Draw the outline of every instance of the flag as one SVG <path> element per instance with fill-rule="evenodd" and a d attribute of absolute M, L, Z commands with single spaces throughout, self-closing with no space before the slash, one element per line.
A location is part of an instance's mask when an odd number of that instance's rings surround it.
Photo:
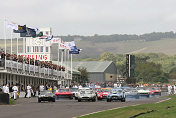
<path fill-rule="evenodd" d="M 24 33 L 20 33 L 20 37 L 36 37 L 36 33 L 34 29 L 28 28 L 26 28 L 26 32 Z"/>
<path fill-rule="evenodd" d="M 72 50 L 71 49 L 71 47 L 75 46 L 75 42 L 73 41 L 69 42 L 66 42 L 64 43 L 66 47 L 66 49 Z"/>
<path fill-rule="evenodd" d="M 29 28 L 34 30 L 37 34 L 40 33 L 38 28 L 33 27 L 29 27 Z"/>
<path fill-rule="evenodd" d="M 40 33 L 37 33 L 35 37 L 32 38 L 34 38 L 38 37 L 42 37 L 43 36 L 43 32 L 38 32 Z M 41 39 L 42 38 L 40 38 L 40 39 Z"/>
<path fill-rule="evenodd" d="M 61 43 L 61 38 L 53 38 L 51 41 L 52 45 L 54 43 L 58 43 L 56 44 Z"/>
<path fill-rule="evenodd" d="M 70 51 L 68 52 L 71 54 L 79 54 L 79 52 L 83 49 L 79 49 L 75 46 L 72 46 Z"/>
<path fill-rule="evenodd" d="M 18 29 L 16 31 L 14 28 L 13 32 L 16 33 L 25 33 L 26 31 L 26 25 L 22 26 L 20 25 L 18 25 Z"/>
<path fill-rule="evenodd" d="M 59 45 L 59 49 L 66 49 L 66 47 L 64 43 L 60 42 Z"/>
<path fill-rule="evenodd" d="M 47 37 L 46 41 L 48 41 L 52 40 L 53 36 L 54 35 L 51 35 Z"/>
<path fill-rule="evenodd" d="M 18 25 L 14 23 L 6 21 L 8 22 L 6 24 L 7 28 L 10 28 L 14 30 L 18 30 Z"/>
<path fill-rule="evenodd" d="M 39 39 L 47 39 L 48 36 L 46 35 L 42 35 L 44 36 L 39 36 Z"/>

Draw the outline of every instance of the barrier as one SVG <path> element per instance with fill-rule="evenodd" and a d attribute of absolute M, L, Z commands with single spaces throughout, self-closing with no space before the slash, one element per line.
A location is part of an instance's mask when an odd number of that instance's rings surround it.
<path fill-rule="evenodd" d="M 9 94 L 7 93 L 0 93 L 0 104 L 9 104 Z"/>
<path fill-rule="evenodd" d="M 68 77 L 67 76 L 65 72 L 66 71 L 58 71 L 54 69 L 46 68 L 45 67 L 41 68 L 40 66 L 36 66 L 27 64 L 25 64 L 25 71 L 28 72 L 29 72 L 29 67 L 30 69 L 30 73 L 34 73 L 34 67 L 35 69 L 35 73 L 39 73 L 51 76 Z M 18 70 L 23 70 L 24 63 L 23 65 L 23 63 L 10 60 L 6 60 L 6 67 L 8 68 L 17 69 L 18 67 Z M 68 76 L 69 77 L 71 77 L 70 73 Z"/>

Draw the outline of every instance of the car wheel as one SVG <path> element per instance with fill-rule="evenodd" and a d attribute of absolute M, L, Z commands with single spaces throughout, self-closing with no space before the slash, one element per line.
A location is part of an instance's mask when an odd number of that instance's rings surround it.
<path fill-rule="evenodd" d="M 70 99 L 73 99 L 73 95 L 72 96 L 71 94 Z"/>
<path fill-rule="evenodd" d="M 54 99 L 53 97 L 52 102 L 55 102 L 55 98 Z"/>
<path fill-rule="evenodd" d="M 125 102 L 126 101 L 124 97 L 121 101 L 121 102 Z"/>
<path fill-rule="evenodd" d="M 107 99 L 107 102 L 111 102 L 111 99 Z"/>
<path fill-rule="evenodd" d="M 42 102 L 40 101 L 42 100 L 38 99 L 38 103 Z"/>
<path fill-rule="evenodd" d="M 148 94 L 147 96 L 149 99 L 150 95 L 150 94 Z"/>
<path fill-rule="evenodd" d="M 103 100 L 101 98 L 97 98 L 99 100 Z"/>
<path fill-rule="evenodd" d="M 92 99 L 92 102 L 95 102 L 96 100 L 96 98 Z"/>
<path fill-rule="evenodd" d="M 81 102 L 81 99 L 78 99 L 78 102 Z"/>

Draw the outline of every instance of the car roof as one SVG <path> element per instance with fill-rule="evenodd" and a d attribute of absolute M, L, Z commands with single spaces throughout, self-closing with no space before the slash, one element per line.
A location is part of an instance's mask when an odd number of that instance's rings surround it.
<path fill-rule="evenodd" d="M 118 89 L 120 88 L 116 89 L 115 88 L 111 90 L 124 90 L 122 89 Z"/>
<path fill-rule="evenodd" d="M 101 88 L 102 90 L 107 89 L 113 89 L 111 88 Z"/>

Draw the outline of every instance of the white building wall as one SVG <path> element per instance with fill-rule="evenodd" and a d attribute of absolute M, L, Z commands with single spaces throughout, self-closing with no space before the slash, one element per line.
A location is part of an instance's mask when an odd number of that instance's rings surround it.
<path fill-rule="evenodd" d="M 51 48 L 50 50 L 51 46 L 51 41 L 46 41 L 46 39 L 40 39 L 38 36 L 37 38 L 27 37 L 26 40 L 26 44 L 25 57 L 35 58 L 36 59 L 42 61 L 50 61 L 51 59 Z M 43 32 L 43 35 L 50 36 L 52 34 L 51 29 L 52 28 L 39 28 L 40 31 Z M 21 55 L 23 55 L 22 53 Z"/>

